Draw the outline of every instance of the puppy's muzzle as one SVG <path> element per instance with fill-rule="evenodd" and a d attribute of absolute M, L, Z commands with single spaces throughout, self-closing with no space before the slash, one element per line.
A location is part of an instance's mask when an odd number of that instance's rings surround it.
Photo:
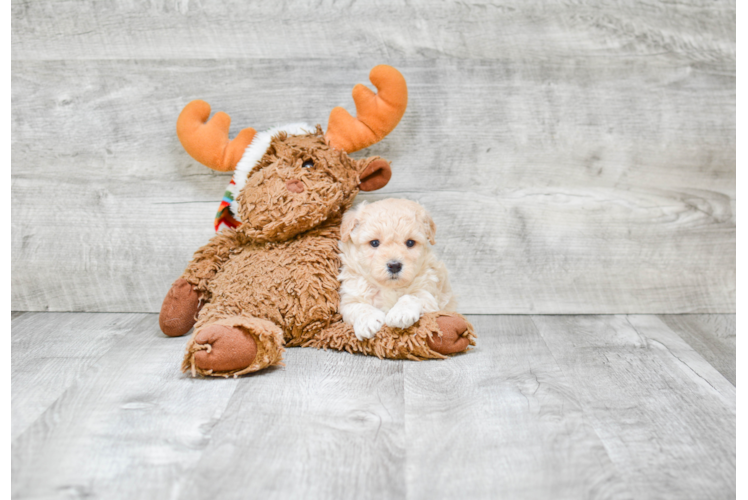
<path fill-rule="evenodd" d="M 396 261 L 391 261 L 386 264 L 389 273 L 394 276 L 398 274 L 402 269 L 404 265 L 400 262 Z"/>

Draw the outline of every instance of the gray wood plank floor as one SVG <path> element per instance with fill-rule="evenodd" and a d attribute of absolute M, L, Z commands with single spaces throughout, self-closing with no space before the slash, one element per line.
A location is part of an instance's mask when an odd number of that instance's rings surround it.
<path fill-rule="evenodd" d="M 605 449 L 605 444 L 599 437 L 585 412 L 583 403 L 529 316 L 475 317 L 477 331 L 485 332 L 475 353 L 452 359 L 449 363 L 422 365 L 405 365 L 406 409 L 406 429 L 409 445 L 409 481 L 418 498 L 534 498 L 561 499 L 630 497 L 630 492 Z"/>
<path fill-rule="evenodd" d="M 706 315 L 694 314 L 692 315 L 663 315 L 658 317 L 665 323 L 722 374 L 735 385 L 736 379 L 735 355 L 736 351 L 736 315 Z"/>
<path fill-rule="evenodd" d="M 733 369 L 735 373 L 735 379 L 734 384 L 738 387 L 748 387 L 748 358 L 748 314 L 737 314 L 733 316 L 735 323 L 735 329 L 732 340 L 735 347 L 734 356 L 735 361 Z"/>
<path fill-rule="evenodd" d="M 613 316 L 598 318 L 568 316 L 557 318 L 536 317 L 534 321 L 557 361 L 568 370 L 569 381 L 616 467 L 635 498 L 719 498 L 735 492 L 728 490 L 716 493 L 714 485 L 735 483 L 735 387 L 654 316 Z"/>
<path fill-rule="evenodd" d="M 475 350 L 442 362 L 399 362 L 307 349 L 289 349 L 285 367 L 238 379 L 193 379 L 178 372 L 185 340 L 163 337 L 154 314 L 82 313 L 13 313 L 12 318 L 12 493 L 14 498 L 501 498 L 521 499 L 566 498 L 730 498 L 735 496 L 735 315 L 665 316 L 639 315 L 591 316 L 471 316 L 480 336 Z"/>
<path fill-rule="evenodd" d="M 748 432 L 744 432 L 748 427 L 748 387 L 743 386 L 735 388 L 735 481 L 733 489 L 736 493 L 735 500 L 742 500 L 748 496 L 748 460 Z"/>

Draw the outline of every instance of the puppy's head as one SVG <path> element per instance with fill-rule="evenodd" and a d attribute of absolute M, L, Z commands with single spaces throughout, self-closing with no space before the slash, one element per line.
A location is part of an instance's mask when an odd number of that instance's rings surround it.
<path fill-rule="evenodd" d="M 345 214 L 341 228 L 341 247 L 348 265 L 357 267 L 356 271 L 371 278 L 381 286 L 391 288 L 401 288 L 410 285 L 423 268 L 430 251 L 430 245 L 436 243 L 434 239 L 436 227 L 431 217 L 421 205 L 413 201 L 397 199 L 387 199 L 369 204 L 363 203 Z"/>

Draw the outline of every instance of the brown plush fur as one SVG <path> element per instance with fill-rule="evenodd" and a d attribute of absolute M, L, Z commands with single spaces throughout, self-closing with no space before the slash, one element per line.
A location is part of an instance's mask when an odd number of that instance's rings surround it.
<path fill-rule="evenodd" d="M 439 338 L 443 336 L 438 323 L 440 318 L 461 318 L 466 322 L 467 331 L 457 334 L 467 340 L 461 351 L 469 345 L 475 345 L 475 335 L 472 325 L 457 313 L 442 312 L 424 314 L 419 321 L 408 329 L 399 329 L 384 325 L 374 338 L 359 341 L 355 336 L 352 326 L 342 321 L 336 322 L 303 344 L 304 347 L 328 348 L 366 355 L 373 355 L 380 358 L 417 360 L 446 358 L 447 356 L 433 350 L 430 345 L 429 339 L 435 336 Z"/>
<path fill-rule="evenodd" d="M 384 327 L 372 340 L 358 341 L 350 326 L 342 322 L 337 312 L 339 300 L 337 278 L 339 270 L 338 244 L 342 214 L 349 208 L 359 190 L 360 174 L 374 161 L 383 161 L 376 156 L 354 161 L 346 153 L 329 147 L 318 125 L 316 133 L 300 136 L 277 135 L 237 198 L 238 208 L 243 224 L 235 230 L 225 230 L 196 252 L 181 278 L 189 282 L 200 297 L 201 306 L 183 364 L 183 370 L 196 374 L 219 376 L 239 375 L 255 371 L 281 362 L 284 346 L 311 346 L 398 359 L 421 359 L 446 357 L 430 347 L 429 340 L 442 335 L 438 321 L 439 316 L 460 317 L 467 327 L 455 333 L 474 345 L 472 326 L 461 317 L 452 313 L 428 314 L 406 331 Z M 200 332 L 211 325 L 220 325 L 228 328 L 211 330 L 211 338 L 233 328 L 243 332 L 256 344 L 257 354 L 249 365 L 216 371 L 209 360 L 230 358 L 231 352 L 219 352 L 220 344 L 201 341 Z M 306 170 L 300 166 L 309 159 L 315 166 Z M 297 180 L 305 188 L 299 193 Z"/>

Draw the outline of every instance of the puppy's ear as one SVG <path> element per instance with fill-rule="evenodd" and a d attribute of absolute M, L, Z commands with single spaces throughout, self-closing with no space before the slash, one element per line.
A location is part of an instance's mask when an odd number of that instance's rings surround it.
<path fill-rule="evenodd" d="M 429 242 L 433 245 L 435 244 L 435 239 L 436 227 L 435 223 L 429 213 L 422 207 L 418 212 L 418 217 L 423 226 L 424 230 Z"/>
<path fill-rule="evenodd" d="M 350 240 L 351 233 L 360 222 L 359 217 L 359 212 L 366 204 L 365 200 L 355 209 L 350 210 L 344 214 L 342 221 L 341 228 L 341 241 L 346 242 Z"/>

